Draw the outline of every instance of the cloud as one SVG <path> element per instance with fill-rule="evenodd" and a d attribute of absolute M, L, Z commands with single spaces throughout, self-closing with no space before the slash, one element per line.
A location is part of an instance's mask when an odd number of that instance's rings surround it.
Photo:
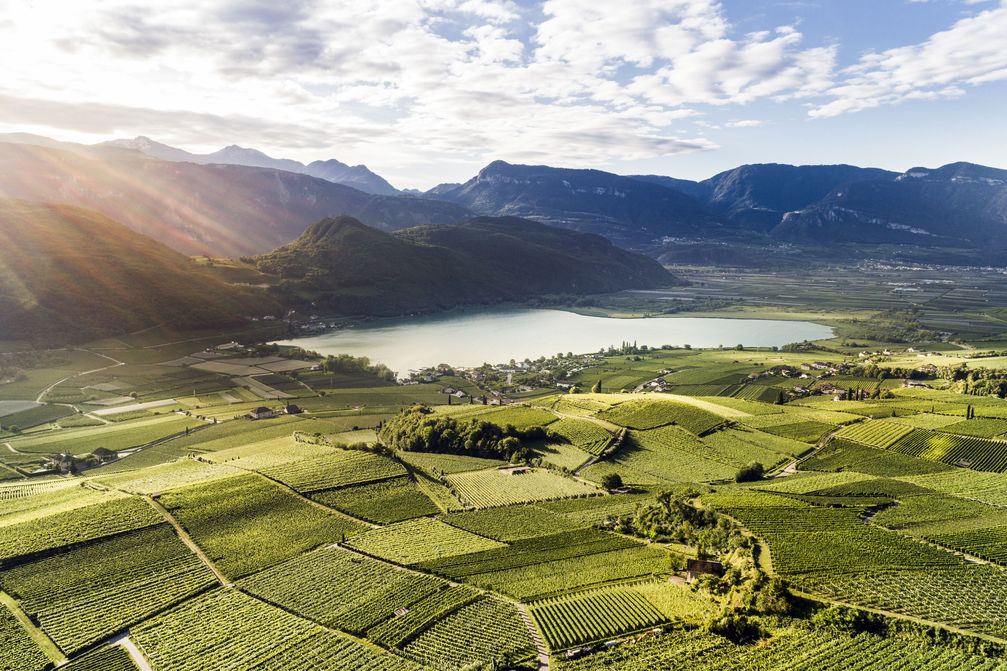
<path fill-rule="evenodd" d="M 826 91 L 827 102 L 814 106 L 809 113 L 814 117 L 831 117 L 846 113 L 915 100 L 931 100 L 963 96 L 968 88 L 1007 79 L 1007 51 L 1004 47 L 1004 37 L 1007 33 L 1007 0 L 1003 0 L 998 6 L 958 21 L 948 29 L 934 34 L 923 43 L 864 54 L 858 62 L 841 73 L 837 84 Z"/>
<path fill-rule="evenodd" d="M 219 137 L 255 135 L 268 142 L 280 142 L 294 148 L 315 146 L 318 136 L 317 131 L 311 128 L 241 115 L 218 115 L 179 110 L 163 110 L 97 103 L 69 103 L 58 101 L 20 97 L 15 95 L 0 93 L 0 124 L 59 128 L 81 133 L 107 136 L 140 135 L 159 128 L 159 137 L 165 141 L 186 144 L 198 142 L 207 136 Z M 366 139 L 367 130 L 361 130 L 360 139 Z"/>
<path fill-rule="evenodd" d="M 57 0 L 0 0 L 0 11 L 18 30 L 0 27 L 0 62 L 6 63 L 0 94 L 7 95 L 0 121 L 69 130 L 103 139 L 106 134 L 144 134 L 202 149 L 235 142 L 280 152 L 302 147 L 298 158 L 338 157 L 397 169 L 452 157 L 477 162 L 499 157 L 515 160 L 550 153 L 552 162 L 576 166 L 713 149 L 710 139 L 690 137 L 680 121 L 700 113 L 701 105 L 741 104 L 763 98 L 807 95 L 828 78 L 833 58 L 830 48 L 802 48 L 802 36 L 790 27 L 736 37 L 721 4 L 713 0 L 639 0 L 616 7 L 591 0 L 549 0 L 532 9 L 508 0 L 397 0 L 393 2 L 298 0 L 165 0 L 154 5 L 128 0 L 68 4 Z"/>
<path fill-rule="evenodd" d="M 719 0 L 635 0 L 617 5 L 596 0 L 544 0 L 534 3 L 505 0 L 162 0 L 156 3 L 127 0 L 69 3 L 64 0 L 0 0 L 0 122 L 105 139 L 109 134 L 144 134 L 202 151 L 234 142 L 305 160 L 334 157 L 398 174 L 426 170 L 433 163 L 473 165 L 495 158 L 587 166 L 716 149 L 718 133 L 759 125 L 764 103 L 803 103 L 812 117 L 830 117 L 878 106 L 967 95 L 975 87 L 1007 79 L 1007 1 L 956 0 L 961 11 L 971 14 L 918 44 L 862 54 L 853 66 L 836 70 L 841 44 L 812 40 L 795 25 L 763 25 L 763 30 L 742 32 Z"/>

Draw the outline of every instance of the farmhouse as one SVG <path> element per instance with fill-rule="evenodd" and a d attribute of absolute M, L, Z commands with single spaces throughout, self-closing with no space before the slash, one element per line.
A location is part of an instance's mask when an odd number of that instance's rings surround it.
<path fill-rule="evenodd" d="M 264 407 L 259 407 L 253 410 L 248 413 L 248 418 L 254 420 L 264 419 L 276 417 L 277 414 L 272 408 Z"/>

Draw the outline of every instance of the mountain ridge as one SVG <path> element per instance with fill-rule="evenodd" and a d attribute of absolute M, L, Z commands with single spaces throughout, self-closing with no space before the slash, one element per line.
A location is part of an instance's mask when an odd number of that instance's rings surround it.
<path fill-rule="evenodd" d="M 394 229 L 429 223 L 452 224 L 471 216 L 468 210 L 458 205 L 425 198 L 375 195 L 311 176 L 274 169 L 231 165 L 163 161 L 133 150 L 108 146 L 94 150 L 64 150 L 35 145 L 0 143 L 0 196 L 40 202 L 65 203 L 98 211 L 187 255 L 203 254 L 234 257 L 268 251 L 297 237 L 309 224 L 328 216 L 350 214 L 378 228 Z"/>
<path fill-rule="evenodd" d="M 376 195 L 397 195 L 401 192 L 382 177 L 363 165 L 350 166 L 335 159 L 320 160 L 305 164 L 292 159 L 274 158 L 257 149 L 243 147 L 233 144 L 208 154 L 196 154 L 155 141 L 144 135 L 131 139 L 118 139 L 105 142 L 100 145 L 132 149 L 163 160 L 178 162 L 189 162 L 203 165 L 216 163 L 276 169 L 303 174 L 352 187 Z"/>

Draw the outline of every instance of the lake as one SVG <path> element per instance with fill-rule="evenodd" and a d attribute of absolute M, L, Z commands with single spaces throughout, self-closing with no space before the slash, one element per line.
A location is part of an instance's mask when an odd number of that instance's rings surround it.
<path fill-rule="evenodd" d="M 745 346 L 779 346 L 790 343 L 832 337 L 831 327 L 809 322 L 772 320 L 676 317 L 621 319 L 585 316 L 565 311 L 542 309 L 508 309 L 460 312 L 407 319 L 378 320 L 347 329 L 282 341 L 278 344 L 294 345 L 326 355 L 342 353 L 369 357 L 372 361 L 383 363 L 401 375 L 411 370 L 443 363 L 465 367 L 553 355 L 560 352 L 587 353 L 628 341 L 653 347 L 688 344 L 694 347 Z"/>

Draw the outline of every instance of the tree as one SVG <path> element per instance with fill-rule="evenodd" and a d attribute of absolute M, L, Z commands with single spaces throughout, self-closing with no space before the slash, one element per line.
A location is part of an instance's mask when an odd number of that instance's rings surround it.
<path fill-rule="evenodd" d="M 602 391 L 602 384 L 601 379 L 598 379 L 592 388 L 592 393 L 601 393 Z"/>
<path fill-rule="evenodd" d="M 601 477 L 601 484 L 604 489 L 611 491 L 623 487 L 623 482 L 621 476 L 616 473 L 611 473 Z"/>
<path fill-rule="evenodd" d="M 764 475 L 764 467 L 761 463 L 753 462 L 738 470 L 735 477 L 735 481 L 739 483 L 756 481 L 762 479 Z"/>

